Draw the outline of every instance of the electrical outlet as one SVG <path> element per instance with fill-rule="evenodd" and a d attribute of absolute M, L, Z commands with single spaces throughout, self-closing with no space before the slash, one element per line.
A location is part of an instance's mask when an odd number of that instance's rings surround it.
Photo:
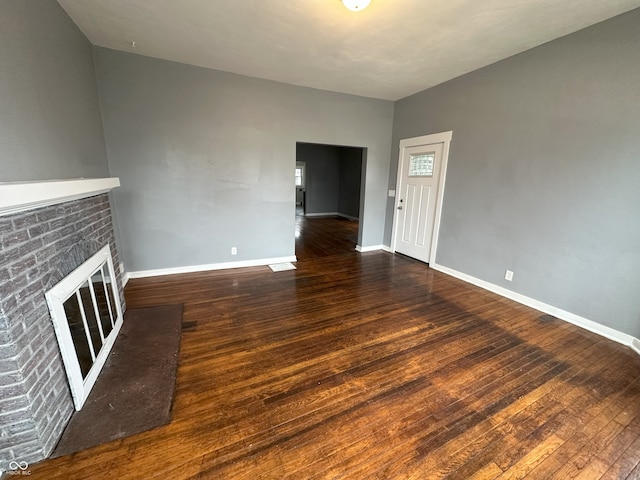
<path fill-rule="evenodd" d="M 513 279 L 514 272 L 506 269 L 505 278 L 508 281 L 512 281 Z"/>
<path fill-rule="evenodd" d="M 231 255 L 237 255 L 237 247 L 232 247 L 231 250 Z"/>

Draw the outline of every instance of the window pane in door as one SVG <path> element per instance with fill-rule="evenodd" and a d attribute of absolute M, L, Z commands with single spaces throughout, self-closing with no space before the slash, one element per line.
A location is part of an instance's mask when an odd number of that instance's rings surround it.
<path fill-rule="evenodd" d="M 427 153 L 414 155 L 415 154 L 410 155 L 409 170 L 409 177 L 433 177 L 433 172 L 435 157 L 435 152 L 431 153 Z"/>

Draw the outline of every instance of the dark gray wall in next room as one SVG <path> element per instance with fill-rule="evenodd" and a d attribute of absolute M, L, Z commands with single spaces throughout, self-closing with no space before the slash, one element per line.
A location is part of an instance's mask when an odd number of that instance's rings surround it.
<path fill-rule="evenodd" d="M 106 151 L 99 105 L 91 44 L 54 0 L 1 0 L 0 8 L 0 182 L 60 179 L 109 176 Z"/>
<path fill-rule="evenodd" d="M 337 213 L 348 217 L 359 218 L 360 206 L 361 177 L 363 157 L 363 149 L 361 148 L 299 143 L 296 149 L 297 161 L 306 162 L 306 204 L 305 213 L 310 214 L 333 214 Z"/>
<path fill-rule="evenodd" d="M 306 193 L 305 198 L 306 203 L 305 208 L 305 214 L 337 213 L 340 181 L 340 148 L 336 146 L 298 143 L 296 147 L 296 160 L 305 163 L 305 173 L 306 177 L 305 184 Z"/>
<path fill-rule="evenodd" d="M 437 258 L 437 263 L 640 338 L 640 77 L 640 10 L 635 10 L 396 102 L 395 109 L 392 163 L 389 188 L 394 188 L 399 139 L 453 130 Z M 386 244 L 390 243 L 393 201 L 387 203 Z M 503 280 L 506 268 L 516 272 L 512 284 Z"/>
<path fill-rule="evenodd" d="M 363 149 L 359 148 L 349 148 L 345 147 L 340 149 L 340 158 L 339 169 L 340 179 L 338 201 L 338 212 L 343 215 L 359 219 L 360 207 L 361 176 L 363 157 Z"/>

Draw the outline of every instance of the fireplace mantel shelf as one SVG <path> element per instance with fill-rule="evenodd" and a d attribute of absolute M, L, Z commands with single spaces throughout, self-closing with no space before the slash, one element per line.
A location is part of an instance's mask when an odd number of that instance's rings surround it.
<path fill-rule="evenodd" d="M 120 181 L 118 177 L 102 178 L 40 181 L 0 183 L 0 216 L 13 214 L 42 207 L 102 194 L 120 186 Z"/>

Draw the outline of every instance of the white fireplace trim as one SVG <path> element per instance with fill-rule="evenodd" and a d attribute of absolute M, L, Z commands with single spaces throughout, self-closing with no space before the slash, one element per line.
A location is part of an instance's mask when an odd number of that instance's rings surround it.
<path fill-rule="evenodd" d="M 0 216 L 18 213 L 24 211 L 70 201 L 97 195 L 108 192 L 113 189 L 120 186 L 120 181 L 118 177 L 102 178 L 40 181 L 32 182 L 14 182 L 0 183 Z"/>
<path fill-rule="evenodd" d="M 80 410 L 95 383 L 119 332 L 123 322 L 123 314 L 117 287 L 115 272 L 109 245 L 106 245 L 94 255 L 67 276 L 45 294 L 46 300 L 51 312 L 55 332 L 58 340 L 74 403 L 76 410 Z M 104 266 L 107 267 L 111 281 L 109 285 L 115 305 L 108 308 L 112 314 L 113 323 L 111 332 L 103 340 L 103 345 L 93 361 L 93 365 L 84 379 L 80 370 L 78 359 L 67 321 L 67 317 L 64 308 L 64 302 L 70 297 L 75 294 L 78 289 L 99 270 Z M 96 317 L 99 325 L 100 321 L 96 310 Z M 115 312 L 111 312 L 112 307 L 115 307 Z"/>

